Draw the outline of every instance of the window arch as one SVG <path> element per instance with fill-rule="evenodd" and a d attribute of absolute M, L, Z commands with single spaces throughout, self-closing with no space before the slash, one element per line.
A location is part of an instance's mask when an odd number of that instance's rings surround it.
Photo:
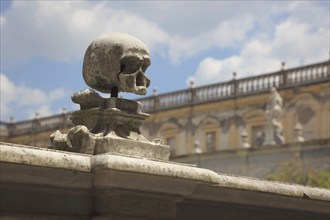
<path fill-rule="evenodd" d="M 168 123 L 163 124 L 160 129 L 160 135 L 164 141 L 165 144 L 169 146 L 170 146 L 170 155 L 171 157 L 175 156 L 178 148 L 179 142 L 179 127 L 175 124 L 171 122 L 166 122 Z"/>
<path fill-rule="evenodd" d="M 289 106 L 293 106 L 294 107 L 290 109 L 293 110 L 293 117 L 291 118 L 292 124 L 294 127 L 298 121 L 301 124 L 303 128 L 303 132 L 305 140 L 309 140 L 321 138 L 322 135 L 320 131 L 321 123 L 320 118 L 321 106 L 320 104 L 312 94 L 308 93 L 304 93 L 297 96 L 290 102 Z M 290 129 L 292 130 L 295 128 L 293 127 Z"/>
<path fill-rule="evenodd" d="M 266 122 L 266 115 L 263 109 L 253 109 L 249 111 L 248 111 L 243 115 L 243 119 L 245 123 L 245 127 L 248 134 L 250 145 L 253 147 L 261 147 L 264 140 L 264 126 Z"/>
<path fill-rule="evenodd" d="M 213 152 L 220 149 L 220 126 L 219 122 L 217 118 L 212 116 L 206 116 L 200 123 L 199 127 L 200 135 L 200 142 L 202 151 L 207 152 Z"/>

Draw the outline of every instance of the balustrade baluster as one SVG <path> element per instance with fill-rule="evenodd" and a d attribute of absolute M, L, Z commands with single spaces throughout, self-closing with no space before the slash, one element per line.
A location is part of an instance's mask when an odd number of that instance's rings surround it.
<path fill-rule="evenodd" d="M 306 81 L 306 70 L 303 70 L 302 73 L 302 81 Z"/>
<path fill-rule="evenodd" d="M 160 102 L 162 107 L 165 107 L 165 97 L 163 97 L 165 96 L 161 97 Z"/>
<path fill-rule="evenodd" d="M 176 100 L 176 105 L 180 104 L 179 105 L 182 103 L 181 102 L 181 93 L 179 93 L 178 95 L 177 93 Z"/>
<path fill-rule="evenodd" d="M 302 82 L 306 81 L 306 70 L 303 70 L 302 73 Z"/>
<path fill-rule="evenodd" d="M 319 66 L 317 67 L 316 68 L 316 74 L 315 79 L 318 79 L 322 77 L 322 70 Z"/>
<path fill-rule="evenodd" d="M 316 69 L 318 70 L 317 73 L 317 79 L 323 78 L 323 67 L 320 66 Z"/>
<path fill-rule="evenodd" d="M 280 76 L 278 75 L 275 76 L 275 82 L 277 88 L 280 84 Z"/>
<path fill-rule="evenodd" d="M 310 80 L 311 79 L 311 75 L 312 73 L 311 68 L 307 68 L 309 69 L 306 69 L 306 80 Z"/>
<path fill-rule="evenodd" d="M 260 80 L 257 78 L 256 80 L 255 87 L 256 91 L 259 91 L 260 90 L 259 85 Z"/>
<path fill-rule="evenodd" d="M 287 73 L 287 84 L 292 84 L 293 82 L 294 71 L 291 71 Z"/>
<path fill-rule="evenodd" d="M 311 80 L 315 80 L 315 76 L 317 71 L 317 68 L 313 67 L 311 69 L 311 74 L 310 78 Z"/>
<path fill-rule="evenodd" d="M 166 107 L 167 97 L 165 96 L 163 97 L 162 98 L 162 104 L 165 108 Z"/>
<path fill-rule="evenodd" d="M 263 79 L 263 82 L 262 85 L 264 91 L 267 87 L 267 79 L 265 76 Z"/>
<path fill-rule="evenodd" d="M 327 72 L 328 74 L 329 76 L 329 70 L 330 72 L 329 68 L 328 70 L 327 67 L 323 67 L 321 71 L 321 77 L 323 78 L 327 77 Z"/>
<path fill-rule="evenodd" d="M 271 88 L 274 84 L 273 76 L 269 76 L 269 84 L 268 88 Z"/>

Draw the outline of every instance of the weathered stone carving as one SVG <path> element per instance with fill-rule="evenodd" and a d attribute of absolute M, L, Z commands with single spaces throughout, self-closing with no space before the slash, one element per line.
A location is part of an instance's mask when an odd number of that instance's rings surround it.
<path fill-rule="evenodd" d="M 243 128 L 241 134 L 241 147 L 244 148 L 249 148 L 251 147 L 249 143 L 249 139 L 248 134 L 245 128 Z"/>
<path fill-rule="evenodd" d="M 285 140 L 282 133 L 283 129 L 283 127 L 281 121 L 283 113 L 283 102 L 281 97 L 274 86 L 271 89 L 271 95 L 267 103 L 266 116 L 267 114 L 267 121 L 265 127 L 265 141 L 262 145 L 267 145 L 284 144 Z"/>
<path fill-rule="evenodd" d="M 101 92 L 111 93 L 111 98 L 103 98 L 94 89 L 85 89 L 72 95 L 72 101 L 80 105 L 80 110 L 73 112 L 70 118 L 75 126 L 67 134 L 63 134 L 57 131 L 50 136 L 51 148 L 91 154 L 112 153 L 166 160 L 169 158 L 169 146 L 163 145 L 162 141 L 158 139 L 152 142 L 148 141 L 140 132 L 140 127 L 142 123 L 149 115 L 145 113 L 141 112 L 141 104 L 138 102 L 117 97 L 119 92 L 127 92 L 141 95 L 145 95 L 150 84 L 149 78 L 145 75 L 145 71 L 151 63 L 149 53 L 145 44 L 131 35 L 119 33 L 102 35 L 91 43 L 85 54 L 83 66 L 83 77 L 87 85 Z"/>
<path fill-rule="evenodd" d="M 85 54 L 83 68 L 83 76 L 87 85 L 99 91 L 107 93 L 115 93 L 114 89 L 118 88 L 119 92 L 130 92 L 142 95 L 146 94 L 146 88 L 150 86 L 150 81 L 144 73 L 151 63 L 148 49 L 144 43 L 131 35 L 119 33 L 114 33 L 100 36 L 90 44 Z"/>
<path fill-rule="evenodd" d="M 302 125 L 298 122 L 297 121 L 295 128 L 294 127 L 295 133 L 295 141 L 298 142 L 304 142 L 305 140 L 303 133 L 304 133 L 303 130 L 303 129 Z"/>

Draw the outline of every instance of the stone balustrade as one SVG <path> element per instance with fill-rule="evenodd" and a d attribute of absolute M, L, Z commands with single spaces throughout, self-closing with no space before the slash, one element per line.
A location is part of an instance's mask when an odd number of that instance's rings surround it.
<path fill-rule="evenodd" d="M 150 96 L 145 98 L 138 99 L 137 101 L 141 102 L 143 111 L 149 113 L 186 106 L 190 104 L 197 104 L 221 100 L 242 96 L 251 95 L 258 93 L 268 92 L 273 85 L 278 89 L 290 88 L 302 85 L 306 85 L 330 80 L 330 60 L 303 66 L 261 75 L 243 78 L 199 87 L 186 89 L 163 94 Z M 70 113 L 66 113 L 43 118 L 11 123 L 7 123 L 1 122 L 1 127 L 7 127 L 7 132 L 3 131 L 2 133 L 11 136 L 30 134 L 31 132 L 42 131 L 61 128 L 71 124 L 69 117 Z"/>
<path fill-rule="evenodd" d="M 279 89 L 289 87 L 313 83 L 330 79 L 329 67 L 330 63 L 328 60 L 324 62 L 318 63 L 290 69 L 277 71 L 272 73 L 238 79 L 234 79 L 230 81 L 224 82 L 193 88 L 173 92 L 145 98 L 139 99 L 145 112 L 161 111 L 162 110 L 184 106 L 190 103 L 194 104 L 229 98 L 244 95 L 249 95 L 262 92 L 268 92 L 272 85 Z"/>
<path fill-rule="evenodd" d="M 14 136 L 28 134 L 32 134 L 37 132 L 49 130 L 53 130 L 66 127 L 69 125 L 72 125 L 72 123 L 69 119 L 69 114 L 58 114 L 60 115 L 55 115 L 48 117 L 37 119 L 22 121 L 11 123 L 7 123 L 1 122 L 1 128 L 3 135 L 7 134 L 9 136 Z M 6 132 L 5 130 L 6 127 Z"/>

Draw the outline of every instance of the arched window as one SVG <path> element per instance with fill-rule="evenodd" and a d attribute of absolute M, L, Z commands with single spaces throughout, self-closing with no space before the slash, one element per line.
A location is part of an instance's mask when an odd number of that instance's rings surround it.
<path fill-rule="evenodd" d="M 208 116 L 203 120 L 201 122 L 199 128 L 200 136 L 201 140 L 199 140 L 201 144 L 201 147 L 204 152 L 213 152 L 220 149 L 220 125 L 216 118 Z"/>
<path fill-rule="evenodd" d="M 170 157 L 172 157 L 176 155 L 177 149 L 179 146 L 179 130 L 178 126 L 173 123 L 168 122 L 170 123 L 165 123 L 160 129 L 160 133 L 161 137 L 164 141 L 166 145 L 170 146 L 171 151 L 170 152 Z"/>
<path fill-rule="evenodd" d="M 319 102 L 314 98 L 312 94 L 306 93 L 302 93 L 304 94 L 300 94 L 293 99 L 290 103 L 295 107 L 291 110 L 293 110 L 292 125 L 294 125 L 298 122 L 302 125 L 303 131 L 303 135 L 306 141 L 307 140 L 311 140 L 321 138 L 322 136 L 320 129 L 322 126 L 323 120 L 320 120 L 321 108 L 321 106 Z M 293 130 L 294 128 L 290 129 Z"/>
<path fill-rule="evenodd" d="M 251 147 L 261 147 L 264 141 L 264 126 L 266 122 L 266 117 L 265 112 L 261 109 L 254 109 L 249 111 L 244 114 L 243 119 L 245 123 L 245 127 L 248 134 L 248 137 Z"/>

